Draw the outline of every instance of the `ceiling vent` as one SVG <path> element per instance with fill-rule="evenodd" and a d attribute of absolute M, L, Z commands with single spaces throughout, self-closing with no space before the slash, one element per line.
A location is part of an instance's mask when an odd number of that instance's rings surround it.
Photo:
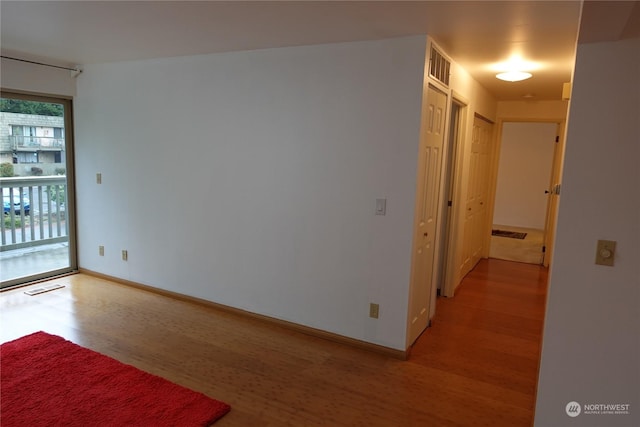
<path fill-rule="evenodd" d="M 450 62 L 432 43 L 430 51 L 430 59 L 429 72 L 430 76 L 434 78 L 449 88 L 450 68 Z"/>

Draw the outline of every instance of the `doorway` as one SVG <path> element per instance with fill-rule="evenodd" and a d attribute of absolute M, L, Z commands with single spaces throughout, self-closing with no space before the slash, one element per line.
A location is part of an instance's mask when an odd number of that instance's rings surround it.
<path fill-rule="evenodd" d="M 3 212 L 0 224 L 0 287 L 5 288 L 69 272 L 77 269 L 75 242 L 75 230 L 73 170 L 72 108 L 70 100 L 57 98 L 2 92 L 0 102 L 0 183 L 3 199 Z"/>
<path fill-rule="evenodd" d="M 540 122 L 506 122 L 502 124 L 492 231 L 489 256 L 493 258 L 535 264 L 543 264 L 545 253 L 545 236 L 548 225 L 549 198 L 551 194 L 552 175 L 558 135 L 558 123 Z"/>
<path fill-rule="evenodd" d="M 440 247 L 436 277 L 436 282 L 437 286 L 433 289 L 436 295 L 432 295 L 431 310 L 431 318 L 435 313 L 435 297 L 443 295 L 445 290 L 445 286 L 451 275 L 451 261 L 453 257 L 452 244 L 452 230 L 453 202 L 455 194 L 455 183 L 458 170 L 456 170 L 458 150 L 461 139 L 461 134 L 462 112 L 465 107 L 463 103 L 454 98 L 451 103 L 447 145 L 444 147 L 446 160 L 443 166 L 443 184 L 442 188 L 444 196 L 441 199 L 441 204 L 442 220 L 439 226 L 439 249 Z"/>

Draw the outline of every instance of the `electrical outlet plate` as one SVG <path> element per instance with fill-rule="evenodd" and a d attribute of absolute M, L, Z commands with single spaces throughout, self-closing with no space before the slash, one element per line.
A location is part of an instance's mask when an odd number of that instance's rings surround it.
<path fill-rule="evenodd" d="M 99 254 L 100 256 L 104 256 L 104 246 L 99 246 Z"/>
<path fill-rule="evenodd" d="M 128 251 L 126 250 L 122 250 L 122 259 L 123 261 L 127 261 L 128 259 Z"/>
<path fill-rule="evenodd" d="M 377 319 L 379 316 L 379 304 L 371 303 L 370 304 L 370 308 L 369 317 Z"/>
<path fill-rule="evenodd" d="M 102 184 L 102 175 L 101 173 L 97 173 L 96 176 L 96 183 L 98 184 Z"/>
<path fill-rule="evenodd" d="M 612 266 L 614 265 L 615 251 L 616 245 L 616 241 L 598 240 L 597 247 L 595 263 L 599 265 Z"/>

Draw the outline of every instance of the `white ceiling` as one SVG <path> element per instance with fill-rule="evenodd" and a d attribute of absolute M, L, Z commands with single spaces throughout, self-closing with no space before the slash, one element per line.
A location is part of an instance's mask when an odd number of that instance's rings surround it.
<path fill-rule="evenodd" d="M 288 1 L 283 2 L 209 1 L 4 1 L 0 3 L 2 54 L 29 59 L 45 59 L 57 64 L 73 65 L 301 45 L 386 38 L 422 34 L 431 34 L 449 55 L 462 65 L 484 86 L 502 100 L 520 99 L 527 94 L 534 94 L 536 99 L 560 99 L 562 83 L 570 80 L 580 12 L 580 1 L 375 1 L 371 2 L 357 1 Z M 505 60 L 518 52 L 524 59 L 538 63 L 539 69 L 533 72 L 534 77 L 524 82 L 506 83 L 497 80 L 490 64 Z"/>

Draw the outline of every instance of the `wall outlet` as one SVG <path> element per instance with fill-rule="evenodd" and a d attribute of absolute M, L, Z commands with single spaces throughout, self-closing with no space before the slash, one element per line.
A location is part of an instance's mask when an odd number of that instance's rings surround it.
<path fill-rule="evenodd" d="M 122 250 L 122 259 L 123 261 L 127 261 L 128 259 L 128 251 L 126 250 Z"/>
<path fill-rule="evenodd" d="M 99 256 L 104 256 L 104 246 L 99 246 Z"/>
<path fill-rule="evenodd" d="M 102 184 L 102 175 L 101 173 L 97 173 L 96 176 L 96 183 L 98 184 Z"/>
<path fill-rule="evenodd" d="M 614 265 L 615 252 L 616 246 L 616 241 L 598 240 L 597 247 L 595 263 L 599 265 L 612 266 Z"/>
<path fill-rule="evenodd" d="M 370 302 L 370 306 L 369 317 L 377 319 L 379 316 L 379 304 L 371 303 Z"/>

